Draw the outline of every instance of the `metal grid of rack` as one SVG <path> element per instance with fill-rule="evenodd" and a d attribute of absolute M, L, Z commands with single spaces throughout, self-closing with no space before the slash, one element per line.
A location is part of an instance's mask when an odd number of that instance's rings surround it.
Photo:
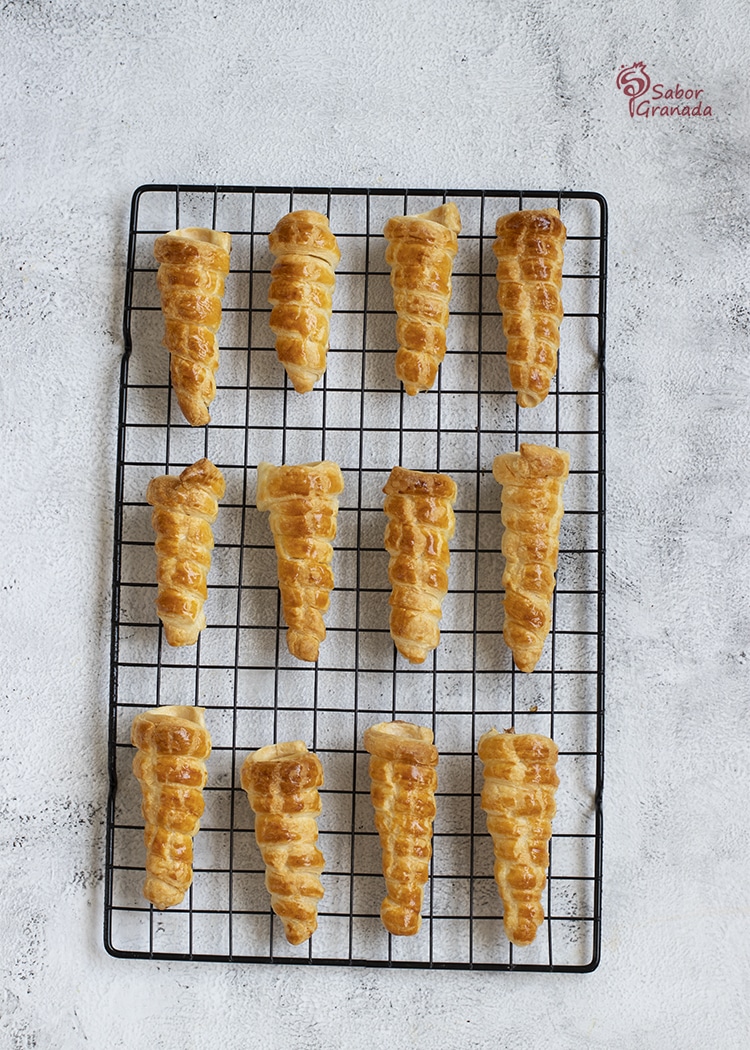
<path fill-rule="evenodd" d="M 111 786 L 107 825 L 104 945 L 112 955 L 142 958 L 494 970 L 589 971 L 598 964 L 600 947 L 604 682 L 604 603 L 606 203 L 598 193 L 457 190 L 321 189 L 157 185 L 140 187 L 133 196 L 128 252 L 116 489 L 109 744 Z M 482 780 L 475 742 L 492 726 L 550 734 L 560 746 L 558 795 L 543 925 L 532 947 L 514 950 L 503 934 L 501 904 L 493 880 L 492 848 L 478 800 Z M 493 457 L 524 441 L 554 444 L 571 452 L 551 633 L 534 674 L 518 674 L 503 640 L 499 492 L 491 472 Z M 181 907 L 158 913 L 142 898 L 144 853 L 139 789 L 131 770 L 130 724 L 144 707 L 174 703 L 203 705 L 213 742 L 204 816 L 195 842 L 194 881 Z M 249 751 L 281 739 L 303 739 L 321 758 L 325 771 L 319 845 L 326 859 L 318 931 L 300 948 L 288 945 L 269 905 L 249 807 L 239 784 L 239 767 Z M 413 938 L 391 938 L 378 919 L 383 886 L 362 736 L 367 724 L 400 717 L 431 726 L 441 755 L 432 863 L 421 932 Z M 287 653 L 271 533 L 254 503 L 257 462 L 302 462 L 325 458 L 339 462 L 344 478 L 334 556 L 335 586 L 318 664 L 302 665 Z M 518 409 L 509 385 L 491 250 L 497 216 L 525 207 L 558 206 L 567 228 L 559 369 L 551 394 L 537 409 Z M 399 658 L 390 638 L 382 487 L 394 464 L 449 473 L 457 483 L 456 526 L 439 648 L 418 668 Z M 155 236 L 179 226 L 211 226 L 233 234 L 232 265 L 224 297 L 218 389 L 207 428 L 188 427 L 171 392 L 153 257 Z M 407 398 L 394 374 L 395 324 L 382 229 L 388 216 L 427 210 L 450 198 L 462 215 L 446 356 L 433 390 Z M 205 629 L 195 647 L 169 649 L 155 613 L 155 559 L 145 487 L 155 474 L 175 473 L 205 454 L 222 469 L 228 485 L 216 525 Z M 267 297 L 272 260 L 266 235 L 286 211 L 310 207 L 328 214 L 340 247 L 327 374 L 310 394 L 296 395 L 275 355 Z"/>

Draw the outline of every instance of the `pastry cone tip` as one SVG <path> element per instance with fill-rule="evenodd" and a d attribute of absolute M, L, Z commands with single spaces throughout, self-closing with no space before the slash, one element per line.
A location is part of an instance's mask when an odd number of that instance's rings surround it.
<path fill-rule="evenodd" d="M 144 882 L 143 895 L 157 910 L 163 911 L 176 906 L 182 902 L 187 891 L 177 888 L 162 880 L 149 875 Z"/>
<path fill-rule="evenodd" d="M 292 920 L 281 921 L 284 929 L 286 939 L 291 945 L 296 946 L 300 945 L 309 940 L 317 929 L 317 921 L 303 922 Z"/>
<path fill-rule="evenodd" d="M 535 669 L 539 661 L 541 654 L 534 656 L 527 654 L 523 656 L 517 655 L 514 652 L 513 657 L 516 669 L 525 674 L 531 674 Z"/>
<path fill-rule="evenodd" d="M 423 648 L 406 644 L 399 642 L 395 642 L 396 649 L 402 657 L 412 664 L 420 665 L 425 662 L 428 654 L 432 649 L 427 650 Z"/>
<path fill-rule="evenodd" d="M 289 653 L 297 659 L 310 663 L 316 663 L 319 658 L 320 644 L 322 640 L 308 632 L 287 630 L 287 646 Z"/>
<path fill-rule="evenodd" d="M 412 936 L 418 933 L 421 927 L 422 921 L 421 913 L 417 911 L 410 911 L 386 897 L 382 902 L 380 914 L 382 922 L 387 931 L 394 936 Z"/>
<path fill-rule="evenodd" d="M 531 631 L 522 633 L 528 634 L 528 638 L 520 637 L 518 629 L 510 633 L 506 628 L 503 633 L 504 640 L 511 652 L 516 669 L 525 674 L 530 674 L 534 671 L 540 660 L 545 647 L 548 634 L 546 629 L 541 630 L 541 638 Z"/>
<path fill-rule="evenodd" d="M 516 947 L 528 947 L 534 942 L 539 928 L 544 922 L 543 915 L 541 921 L 537 924 L 531 920 L 512 926 L 504 922 L 504 927 L 506 935 L 511 942 Z"/>
<path fill-rule="evenodd" d="M 196 625 L 197 628 L 183 629 L 169 625 L 163 625 L 164 631 L 164 638 L 169 646 L 175 648 L 193 645 L 197 643 L 198 638 L 201 632 L 205 627 L 205 621 L 202 626 Z"/>

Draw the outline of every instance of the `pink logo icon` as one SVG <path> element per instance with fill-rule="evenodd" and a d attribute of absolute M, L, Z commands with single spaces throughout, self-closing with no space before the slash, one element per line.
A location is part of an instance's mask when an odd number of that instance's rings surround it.
<path fill-rule="evenodd" d="M 628 98 L 631 117 L 635 116 L 636 108 L 636 100 L 647 93 L 651 86 L 651 80 L 645 69 L 645 63 L 638 62 L 629 67 L 621 66 L 617 79 L 617 86 Z"/>
<path fill-rule="evenodd" d="M 623 92 L 628 99 L 630 118 L 649 117 L 685 117 L 712 116 L 712 107 L 706 103 L 704 88 L 684 87 L 679 81 L 673 84 L 654 83 L 648 73 L 644 62 L 637 62 L 629 66 L 622 65 L 617 75 L 616 82 L 617 88 Z"/>

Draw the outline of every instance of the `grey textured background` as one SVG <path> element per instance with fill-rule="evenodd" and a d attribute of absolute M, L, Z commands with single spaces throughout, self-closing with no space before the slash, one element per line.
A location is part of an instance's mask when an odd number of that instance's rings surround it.
<path fill-rule="evenodd" d="M 748 1037 L 747 765 L 750 758 L 747 700 L 749 554 L 747 482 L 749 97 L 745 62 L 750 10 L 727 0 L 618 5 L 599 0 L 539 3 L 351 1 L 99 3 L 8 0 L 0 6 L 0 426 L 4 491 L 0 521 L 0 842 L 0 1046 L 13 1048 L 340 1047 L 662 1048 L 745 1047 Z M 608 699 L 603 961 L 593 975 L 454 974 L 155 964 L 112 960 L 101 948 L 109 593 L 120 327 L 129 198 L 135 186 L 148 181 L 350 185 L 564 188 L 601 191 L 611 207 L 608 367 Z M 632 119 L 614 80 L 620 66 L 642 60 L 663 82 L 703 87 L 712 117 Z"/>

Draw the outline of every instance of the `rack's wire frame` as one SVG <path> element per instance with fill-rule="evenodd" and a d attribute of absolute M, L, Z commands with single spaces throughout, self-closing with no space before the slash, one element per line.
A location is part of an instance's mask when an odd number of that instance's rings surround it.
<path fill-rule="evenodd" d="M 104 902 L 104 947 L 113 957 L 214 962 L 303 964 L 485 971 L 591 972 L 599 965 L 601 952 L 601 917 L 603 830 L 605 638 L 606 391 L 605 378 L 608 210 L 605 198 L 597 193 L 573 191 L 509 190 L 283 187 L 216 185 L 147 184 L 136 188 L 131 203 L 123 323 L 124 352 L 121 363 L 116 472 L 112 590 L 109 725 L 109 795 L 107 812 Z M 123 949 L 114 944 L 113 917 L 118 910 L 113 887 L 119 866 L 114 852 L 117 829 L 116 808 L 118 785 L 118 717 L 120 713 L 118 697 L 124 495 L 125 446 L 128 429 L 128 370 L 133 348 L 131 313 L 136 262 L 136 242 L 139 235 L 139 207 L 144 193 L 175 194 L 175 225 L 179 227 L 181 195 L 212 195 L 214 228 L 218 201 L 228 195 L 243 195 L 253 200 L 268 194 L 288 196 L 290 211 L 296 198 L 321 197 L 329 202 L 337 196 L 366 197 L 369 211 L 369 200 L 380 196 L 403 197 L 405 214 L 412 198 L 480 199 L 483 211 L 487 201 L 507 201 L 505 210 L 524 207 L 526 201 L 561 202 L 571 200 L 589 201 L 599 209 L 598 232 L 590 239 L 598 242 L 598 273 L 586 275 L 596 283 L 598 299 L 596 309 L 597 341 L 597 542 L 595 710 L 591 714 L 595 724 L 595 781 L 593 797 L 593 841 L 591 915 L 584 918 L 591 924 L 591 953 L 588 961 L 571 965 L 555 964 L 552 951 L 552 915 L 547 922 L 549 947 L 547 963 L 528 963 L 514 956 L 513 946 L 509 946 L 507 960 L 480 961 L 471 957 L 462 961 L 433 958 L 431 934 L 429 956 L 415 959 L 395 958 L 390 946 L 385 957 L 370 958 L 354 954 L 350 948 L 348 956 L 288 955 L 275 951 L 271 932 L 268 954 L 243 954 L 231 950 L 232 893 L 230 876 L 227 914 L 230 920 L 229 950 L 219 952 L 158 950 L 154 943 L 154 910 L 144 903 L 144 910 L 150 913 L 149 946 L 144 950 Z M 193 913 L 189 890 L 188 905 L 189 943 L 192 947 Z M 479 790 L 472 772 L 470 793 L 476 798 Z M 283 620 L 278 619 L 277 634 L 284 631 Z M 252 273 L 249 310 L 252 316 Z M 481 831 L 471 828 L 471 839 Z M 510 704 L 515 710 L 515 689 Z M 429 912 L 431 898 L 427 895 L 426 907 Z M 515 686 L 515 668 L 510 668 Z M 155 235 L 166 230 L 147 231 Z M 230 811 L 234 820 L 234 800 Z"/>

